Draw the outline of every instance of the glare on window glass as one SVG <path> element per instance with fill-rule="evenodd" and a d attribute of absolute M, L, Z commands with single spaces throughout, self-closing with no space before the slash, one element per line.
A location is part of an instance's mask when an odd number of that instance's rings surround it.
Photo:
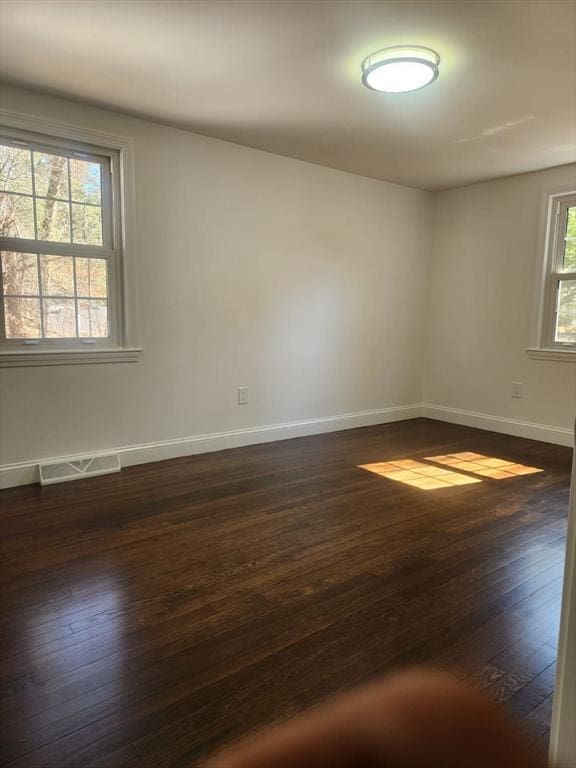
<path fill-rule="evenodd" d="M 558 291 L 555 334 L 555 342 L 572 344 L 576 343 L 576 280 L 561 280 L 559 284 Z"/>
<path fill-rule="evenodd" d="M 563 261 L 563 271 L 572 272 L 576 272 L 576 206 L 572 206 L 568 208 L 567 215 Z"/>

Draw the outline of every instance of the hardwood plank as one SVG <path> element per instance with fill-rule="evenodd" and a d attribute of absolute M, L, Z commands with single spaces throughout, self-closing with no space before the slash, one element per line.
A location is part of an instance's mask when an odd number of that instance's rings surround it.
<path fill-rule="evenodd" d="M 547 667 L 535 677 L 526 685 L 518 691 L 506 702 L 506 706 L 516 718 L 521 719 L 525 717 L 544 701 L 553 694 L 555 681 L 556 669 L 556 664 L 555 662 Z"/>
<path fill-rule="evenodd" d="M 32 486 L 0 493 L 3 561 L 0 627 L 4 663 L 0 691 L 2 761 L 13 768 L 75 768 L 193 764 L 232 738 L 308 707 L 331 694 L 407 663 L 432 663 L 452 670 L 487 691 L 524 722 L 539 750 L 545 749 L 548 734 L 564 548 L 571 451 L 562 447 L 420 419 L 233 450 L 130 468 L 117 475 L 43 488 Z M 359 465 L 404 459 L 426 462 L 427 457 L 469 451 L 541 468 L 540 473 L 427 492 L 365 471 Z"/>

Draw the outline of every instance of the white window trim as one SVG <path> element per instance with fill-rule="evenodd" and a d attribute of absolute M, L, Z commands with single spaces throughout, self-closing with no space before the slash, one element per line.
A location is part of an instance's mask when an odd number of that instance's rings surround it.
<path fill-rule="evenodd" d="M 563 186 L 546 189 L 542 191 L 541 210 L 535 272 L 536 276 L 533 303 L 534 308 L 530 332 L 530 343 L 526 350 L 527 354 L 531 359 L 561 362 L 576 362 L 576 346 L 554 343 L 550 337 L 552 304 L 551 289 L 551 277 L 552 263 L 555 255 L 554 248 L 555 228 L 553 220 L 558 199 L 567 195 L 576 194 L 574 182 Z"/>
<path fill-rule="evenodd" d="M 138 360 L 142 350 L 138 343 L 136 330 L 135 271 L 134 244 L 135 240 L 134 189 L 134 150 L 132 138 L 114 135 L 70 124 L 31 115 L 0 109 L 0 124 L 3 129 L 15 129 L 39 134 L 59 140 L 65 140 L 103 147 L 117 151 L 119 160 L 119 204 L 121 259 L 117 289 L 119 309 L 121 316 L 121 336 L 117 344 L 103 345 L 87 345 L 87 348 L 54 349 L 44 347 L 28 349 L 0 349 L 0 367 L 14 367 L 65 364 L 80 364 L 118 362 L 134 362 Z"/>

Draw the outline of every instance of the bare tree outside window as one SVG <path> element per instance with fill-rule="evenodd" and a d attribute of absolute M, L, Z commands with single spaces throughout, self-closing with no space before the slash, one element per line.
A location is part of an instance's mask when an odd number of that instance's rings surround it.
<path fill-rule="evenodd" d="M 66 153 L 44 147 L 9 141 L 0 145 L 0 228 L 2 293 L 4 324 L 4 338 L 8 340 L 105 339 L 110 335 L 109 304 L 109 252 L 104 246 L 104 212 L 103 174 L 110 172 L 105 159 L 71 152 Z"/>

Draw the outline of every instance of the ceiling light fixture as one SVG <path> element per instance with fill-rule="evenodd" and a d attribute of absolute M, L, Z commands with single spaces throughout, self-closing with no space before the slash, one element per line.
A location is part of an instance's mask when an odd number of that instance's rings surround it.
<path fill-rule="evenodd" d="M 365 58 L 362 64 L 362 81 L 367 88 L 383 92 L 397 93 L 415 90 L 430 84 L 438 78 L 440 58 L 438 54 L 431 49 L 420 46 L 396 46 L 379 50 Z"/>

